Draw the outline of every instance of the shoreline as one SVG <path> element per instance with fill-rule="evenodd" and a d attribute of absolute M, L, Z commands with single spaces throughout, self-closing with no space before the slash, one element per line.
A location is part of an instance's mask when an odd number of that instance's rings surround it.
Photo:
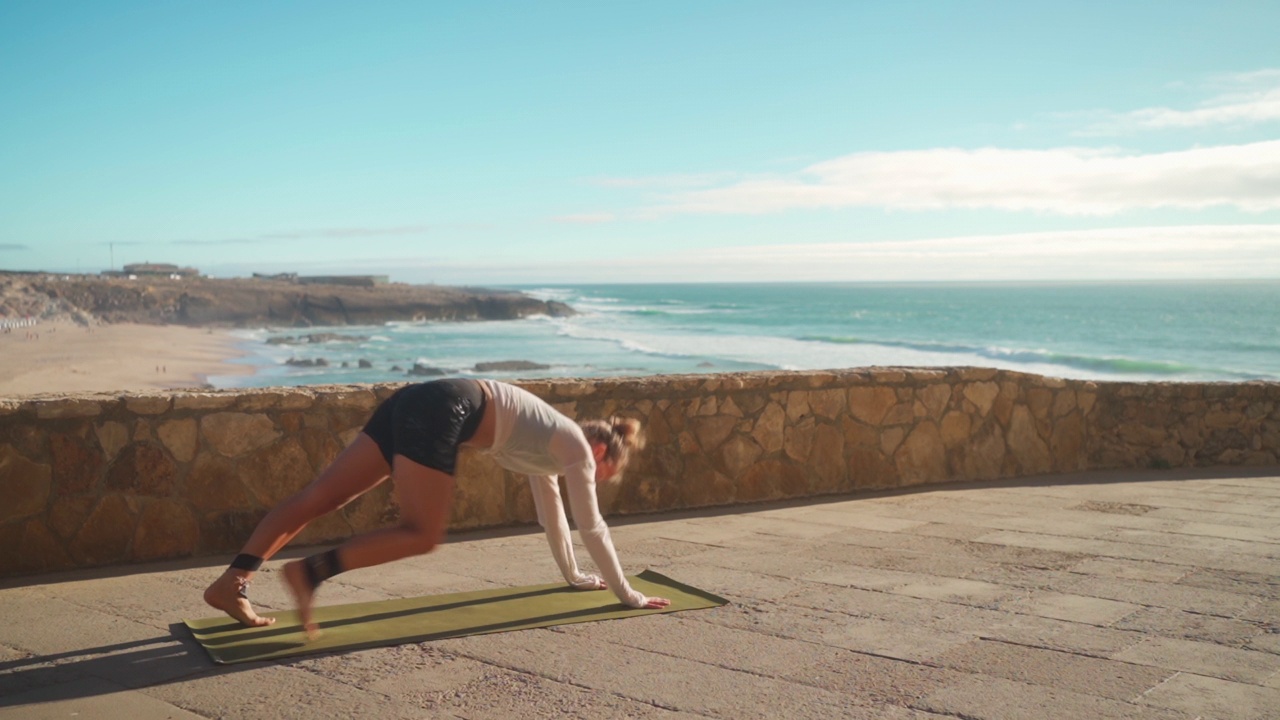
<path fill-rule="evenodd" d="M 200 388 L 206 386 L 210 376 L 248 376 L 254 373 L 253 367 L 230 362 L 246 354 L 239 348 L 242 341 L 227 330 L 170 325 L 119 323 L 87 327 L 63 320 L 41 323 L 0 333 L 0 397 L 15 398 L 31 395 Z"/>

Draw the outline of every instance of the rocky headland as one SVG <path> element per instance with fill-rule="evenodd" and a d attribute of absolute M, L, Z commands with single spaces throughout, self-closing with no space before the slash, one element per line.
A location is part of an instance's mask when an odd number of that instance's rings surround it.
<path fill-rule="evenodd" d="M 515 319 L 535 315 L 567 316 L 575 312 L 563 303 L 543 301 L 517 292 L 464 287 L 391 283 L 367 287 L 332 284 L 300 284 L 281 279 L 260 278 L 242 279 L 139 277 L 135 279 L 81 275 L 0 273 L 0 318 L 36 318 L 44 320 L 71 320 L 86 326 L 95 322 L 154 324 L 172 324 L 200 327 L 300 327 L 380 324 L 389 321 L 451 320 L 456 321 Z"/>

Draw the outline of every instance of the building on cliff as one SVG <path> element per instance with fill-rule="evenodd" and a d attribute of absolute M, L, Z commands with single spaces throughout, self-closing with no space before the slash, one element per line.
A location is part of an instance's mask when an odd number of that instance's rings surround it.
<path fill-rule="evenodd" d="M 121 271 L 112 270 L 102 271 L 100 275 L 110 277 L 155 277 L 160 276 L 175 279 L 200 276 L 199 270 L 191 267 L 180 267 L 174 264 L 145 262 L 145 263 L 126 264 Z"/>

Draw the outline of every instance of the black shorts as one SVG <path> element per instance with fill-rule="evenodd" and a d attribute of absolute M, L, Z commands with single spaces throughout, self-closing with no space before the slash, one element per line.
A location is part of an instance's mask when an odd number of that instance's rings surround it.
<path fill-rule="evenodd" d="M 485 407 L 485 397 L 478 381 L 466 379 L 446 379 L 406 386 L 397 391 L 377 408 L 362 431 L 377 444 L 388 464 L 392 464 L 394 455 L 401 455 L 415 462 L 451 475 L 455 474 L 459 445 L 471 438 L 479 427 Z"/>

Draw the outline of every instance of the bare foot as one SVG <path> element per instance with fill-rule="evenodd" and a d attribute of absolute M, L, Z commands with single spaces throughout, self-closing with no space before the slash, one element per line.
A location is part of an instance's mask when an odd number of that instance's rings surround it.
<path fill-rule="evenodd" d="M 295 560 L 284 565 L 282 569 L 282 578 L 287 588 L 294 599 L 301 623 L 309 640 L 315 640 L 320 634 L 318 627 L 312 620 L 312 605 L 314 589 L 311 584 L 302 561 Z"/>
<path fill-rule="evenodd" d="M 244 625 L 250 627 L 261 627 L 273 624 L 276 619 L 259 616 L 254 610 L 248 600 L 239 594 L 247 583 L 243 577 L 227 570 L 206 589 L 203 596 L 206 603 L 216 609 L 224 612 Z"/>

